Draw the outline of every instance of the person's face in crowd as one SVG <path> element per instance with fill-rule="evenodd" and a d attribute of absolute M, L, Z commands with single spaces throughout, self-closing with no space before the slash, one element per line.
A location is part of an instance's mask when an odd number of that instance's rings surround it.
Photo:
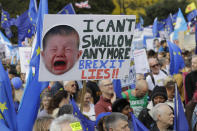
<path fill-rule="evenodd" d="M 193 57 L 195 58 L 192 58 L 192 71 L 196 71 L 197 69 L 197 57 Z"/>
<path fill-rule="evenodd" d="M 127 121 L 121 120 L 119 120 L 115 123 L 117 123 L 115 127 L 114 126 L 113 131 L 130 131 L 130 129 Z"/>
<path fill-rule="evenodd" d="M 49 105 L 51 100 L 51 97 L 44 96 L 42 101 L 44 109 L 47 110 L 48 110 Z"/>
<path fill-rule="evenodd" d="M 21 68 L 19 64 L 17 64 L 16 67 L 17 72 L 20 73 L 21 72 Z"/>
<path fill-rule="evenodd" d="M 63 87 L 65 88 L 65 90 L 71 94 L 72 94 L 76 93 L 77 89 L 77 87 L 75 81 L 69 81 L 67 85 Z"/>
<path fill-rule="evenodd" d="M 157 57 L 158 57 L 159 61 L 162 57 L 163 59 L 163 54 L 159 53 Z"/>
<path fill-rule="evenodd" d="M 172 109 L 171 110 L 169 106 L 165 106 L 162 108 L 163 112 L 158 116 L 158 120 L 164 124 L 165 125 L 169 127 L 171 125 L 173 125 L 173 121 L 174 117 Z"/>
<path fill-rule="evenodd" d="M 140 89 L 138 88 L 134 89 L 136 90 L 136 96 L 137 98 L 141 98 L 145 96 L 148 91 L 148 87 L 144 87 Z M 145 86 L 147 86 L 146 84 Z"/>
<path fill-rule="evenodd" d="M 130 111 L 131 112 L 132 111 L 130 107 L 130 105 L 127 105 L 123 108 L 121 113 L 129 117 L 128 118 L 130 121 L 131 117 Z"/>
<path fill-rule="evenodd" d="M 87 105 L 91 103 L 91 99 L 92 97 L 90 93 L 88 92 L 86 92 L 84 96 L 84 105 Z"/>
<path fill-rule="evenodd" d="M 102 94 L 113 95 L 114 91 L 113 86 L 113 84 L 111 80 L 102 80 L 102 84 L 100 88 L 102 93 Z"/>
<path fill-rule="evenodd" d="M 173 100 L 175 91 L 175 87 L 173 86 L 169 87 L 166 88 L 166 89 L 168 97 L 168 100 Z"/>
<path fill-rule="evenodd" d="M 79 42 L 77 35 L 73 34 L 69 35 L 54 35 L 50 36 L 46 42 L 46 47 L 43 52 L 41 52 L 45 66 L 50 72 L 56 75 L 64 74 L 64 73 L 68 71 L 72 68 L 79 58 L 81 54 L 81 51 L 78 50 L 78 40 Z"/>
<path fill-rule="evenodd" d="M 155 105 L 159 103 L 164 103 L 166 101 L 164 97 L 162 96 L 156 96 L 153 100 L 153 104 Z"/>
<path fill-rule="evenodd" d="M 73 130 L 70 125 L 69 123 L 65 123 L 67 124 L 62 124 L 62 128 L 61 131 L 73 131 Z M 79 131 L 83 131 L 81 130 L 76 130 Z"/>
<path fill-rule="evenodd" d="M 160 47 L 160 43 L 157 39 L 155 42 L 155 47 L 159 48 Z"/>
<path fill-rule="evenodd" d="M 155 59 L 153 60 L 148 64 L 150 64 L 150 68 L 153 74 L 158 74 L 160 69 L 160 66 L 157 60 Z"/>

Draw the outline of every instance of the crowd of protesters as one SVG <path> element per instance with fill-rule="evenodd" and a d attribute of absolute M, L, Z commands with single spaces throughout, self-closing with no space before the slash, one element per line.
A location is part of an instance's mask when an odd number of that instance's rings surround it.
<path fill-rule="evenodd" d="M 147 51 L 148 60 L 151 72 L 144 74 L 136 74 L 136 81 L 135 88 L 127 87 L 127 90 L 122 91 L 122 98 L 117 98 L 114 89 L 113 84 L 111 80 L 95 80 L 87 81 L 86 85 L 87 89 L 83 92 L 78 81 L 66 81 L 50 82 L 49 86 L 41 92 L 41 102 L 39 111 L 34 126 L 34 131 L 45 131 L 49 130 L 54 131 L 66 131 L 73 130 L 69 123 L 80 123 L 80 120 L 73 115 L 73 107 L 68 100 L 73 99 L 77 102 L 79 107 L 83 109 L 82 113 L 89 119 L 96 122 L 95 130 L 102 131 L 125 131 L 134 130 L 131 118 L 131 112 L 142 122 L 147 129 L 154 131 L 173 130 L 175 90 L 177 89 L 181 97 L 182 104 L 184 108 L 185 114 L 191 131 L 197 130 L 197 75 L 197 55 L 193 55 L 193 51 L 182 50 L 182 54 L 185 64 L 185 68 L 179 71 L 179 73 L 172 76 L 170 74 L 170 56 L 167 42 L 163 39 L 160 43 L 158 40 L 154 40 L 155 50 L 151 50 Z M 21 73 L 20 68 L 20 62 L 11 65 L 9 60 L 2 60 L 4 67 L 7 71 L 12 85 L 12 93 L 16 112 L 17 112 L 22 96 L 26 82 L 25 74 Z"/>

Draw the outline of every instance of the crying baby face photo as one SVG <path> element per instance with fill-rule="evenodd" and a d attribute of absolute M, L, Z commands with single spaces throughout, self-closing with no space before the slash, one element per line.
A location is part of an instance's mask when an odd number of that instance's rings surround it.
<path fill-rule="evenodd" d="M 52 73 L 52 74 L 59 75 L 63 74 L 69 71 L 75 64 L 78 60 L 82 53 L 83 52 L 79 50 L 79 36 L 76 30 L 73 28 L 67 25 L 59 25 L 50 29 L 46 34 L 43 39 L 43 51 L 41 51 L 41 55 L 43 59 L 44 64 L 48 71 Z"/>

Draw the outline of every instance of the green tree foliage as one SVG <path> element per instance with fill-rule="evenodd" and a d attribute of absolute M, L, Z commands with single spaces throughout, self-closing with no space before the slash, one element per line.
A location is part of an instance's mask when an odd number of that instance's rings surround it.
<path fill-rule="evenodd" d="M 186 6 L 190 3 L 187 1 L 183 0 L 179 1 L 175 0 L 160 0 L 159 2 L 154 4 L 154 5 L 146 7 L 145 9 L 146 11 L 146 16 L 143 16 L 144 20 L 144 26 L 150 25 L 153 24 L 154 19 L 155 19 L 157 16 L 159 20 L 167 18 L 170 13 L 173 14 L 177 12 L 178 12 L 178 8 L 180 8 L 183 14 L 185 15 L 185 10 Z"/>

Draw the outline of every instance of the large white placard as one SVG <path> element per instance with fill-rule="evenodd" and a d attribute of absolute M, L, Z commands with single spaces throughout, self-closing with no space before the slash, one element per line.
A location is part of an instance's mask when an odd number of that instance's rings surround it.
<path fill-rule="evenodd" d="M 128 78 L 129 74 L 130 64 L 130 58 L 132 41 L 135 27 L 135 21 L 136 17 L 131 15 L 45 15 L 44 19 L 43 28 L 43 40 L 41 50 L 41 54 L 39 74 L 39 80 L 42 81 L 74 80 L 106 79 L 121 79 Z M 79 49 L 77 47 L 79 43 Z"/>
<path fill-rule="evenodd" d="M 134 61 L 135 65 L 136 73 L 142 73 L 143 74 L 149 72 L 150 70 L 148 62 L 146 53 L 145 49 L 141 49 L 139 50 L 135 50 L 134 53 Z"/>
<path fill-rule="evenodd" d="M 21 73 L 25 73 L 28 72 L 29 68 L 29 64 L 31 57 L 31 47 L 20 47 L 19 50 L 20 61 L 21 69 Z"/>

